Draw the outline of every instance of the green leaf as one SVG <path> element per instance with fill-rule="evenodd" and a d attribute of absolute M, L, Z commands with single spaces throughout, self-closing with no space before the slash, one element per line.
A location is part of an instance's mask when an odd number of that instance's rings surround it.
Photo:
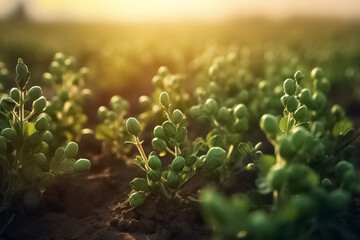
<path fill-rule="evenodd" d="M 333 130 L 333 134 L 336 136 L 344 135 L 348 132 L 353 129 L 353 124 L 349 119 L 345 119 L 343 120 L 338 122 L 334 125 Z"/>
<path fill-rule="evenodd" d="M 252 152 L 250 151 L 252 150 L 248 143 L 245 143 L 243 142 L 238 145 L 238 149 L 241 154 L 246 155 Z"/>
<path fill-rule="evenodd" d="M 260 174 L 264 176 L 269 170 L 272 166 L 276 164 L 276 159 L 274 155 L 272 155 L 264 154 L 256 163 L 260 171 Z"/>
<path fill-rule="evenodd" d="M 280 120 L 279 127 L 282 132 L 285 132 L 286 130 L 289 117 L 287 116 L 284 117 Z"/>

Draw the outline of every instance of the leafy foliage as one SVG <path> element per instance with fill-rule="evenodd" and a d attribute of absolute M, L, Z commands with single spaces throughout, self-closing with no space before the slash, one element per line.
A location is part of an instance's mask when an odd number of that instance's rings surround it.
<path fill-rule="evenodd" d="M 47 103 L 40 87 L 34 86 L 27 90 L 26 88 L 31 74 L 26 66 L 20 58 L 16 67 L 16 88 L 12 88 L 8 97 L 1 98 L 0 121 L 0 128 L 1 132 L 0 141 L 0 156 L 1 182 L 0 187 L 1 211 L 11 208 L 15 208 L 19 207 L 19 203 L 23 202 L 27 208 L 33 208 L 38 205 L 47 186 L 49 186 L 57 175 L 82 171 L 90 168 L 90 161 L 86 159 L 76 159 L 78 149 L 78 145 L 73 142 L 68 143 L 66 147 L 58 147 L 53 158 L 49 154 L 49 145 L 54 139 L 51 127 L 52 123 L 50 117 L 44 113 Z M 27 104 L 32 104 L 32 108 L 30 111 L 26 109 Z"/>

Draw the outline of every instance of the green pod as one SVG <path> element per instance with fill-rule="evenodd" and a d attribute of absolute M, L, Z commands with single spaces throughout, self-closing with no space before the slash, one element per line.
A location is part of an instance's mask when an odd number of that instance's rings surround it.
<path fill-rule="evenodd" d="M 175 136 L 175 141 L 176 139 L 177 143 L 185 143 L 187 139 L 187 129 L 184 127 L 182 127 L 178 129 Z"/>
<path fill-rule="evenodd" d="M 158 125 L 154 128 L 153 132 L 154 136 L 158 138 L 165 139 L 166 139 L 166 137 L 163 127 L 159 125 Z"/>
<path fill-rule="evenodd" d="M 310 103 L 312 99 L 312 95 L 309 89 L 305 88 L 301 90 L 299 98 L 299 101 L 304 104 L 309 104 L 309 101 Z"/>
<path fill-rule="evenodd" d="M 161 89 L 162 87 L 163 89 L 163 78 L 160 78 L 162 77 L 156 75 L 156 77 L 155 75 L 152 79 L 152 84 L 156 87 Z"/>
<path fill-rule="evenodd" d="M 35 155 L 34 153 L 32 160 L 39 165 L 42 165 L 46 163 L 47 161 L 46 156 L 42 153 L 36 153 Z"/>
<path fill-rule="evenodd" d="M 209 92 L 214 93 L 219 93 L 220 91 L 220 87 L 216 82 L 212 81 L 210 81 L 208 85 L 208 88 Z"/>
<path fill-rule="evenodd" d="M 324 73 L 322 69 L 323 68 L 318 67 L 314 67 L 316 68 L 312 69 L 311 74 L 310 74 L 312 79 L 320 79 L 324 77 Z"/>
<path fill-rule="evenodd" d="M 35 127 L 39 132 L 43 132 L 47 130 L 48 130 L 49 126 L 49 123 L 47 118 L 45 117 L 40 117 L 35 123 Z"/>
<path fill-rule="evenodd" d="M 13 88 L 10 90 L 10 94 L 9 94 L 12 99 L 16 102 L 19 102 L 20 98 L 20 93 L 18 89 L 17 88 Z"/>
<path fill-rule="evenodd" d="M 289 78 L 285 80 L 283 84 L 284 92 L 289 95 L 291 96 L 295 94 L 296 88 L 296 81 L 292 79 Z"/>
<path fill-rule="evenodd" d="M 59 62 L 61 64 L 63 64 L 64 63 L 66 58 L 65 54 L 61 52 L 58 52 L 54 55 L 53 60 Z"/>
<path fill-rule="evenodd" d="M 254 236 L 253 240 L 254 239 L 267 239 L 267 238 L 272 232 L 273 231 L 272 226 L 272 219 L 262 210 L 258 210 L 249 214 L 248 221 L 249 235 Z"/>
<path fill-rule="evenodd" d="M 36 114 L 40 113 L 45 109 L 47 104 L 46 99 L 46 98 L 42 96 L 42 97 L 39 98 L 33 102 L 33 108 Z"/>
<path fill-rule="evenodd" d="M 181 182 L 181 178 L 176 172 L 172 171 L 170 171 L 167 177 L 167 182 L 170 188 L 175 189 L 177 189 L 179 186 Z"/>
<path fill-rule="evenodd" d="M 37 131 L 35 132 L 31 135 L 30 135 L 26 141 L 29 146 L 34 147 L 38 146 L 42 141 L 41 137 L 40 132 Z"/>
<path fill-rule="evenodd" d="M 150 155 L 148 162 L 149 166 L 152 170 L 156 170 L 161 169 L 161 161 L 157 156 L 153 155 L 151 157 Z"/>
<path fill-rule="evenodd" d="M 243 104 L 239 104 L 235 106 L 234 111 L 235 116 L 239 119 L 248 117 L 248 112 L 247 107 Z"/>
<path fill-rule="evenodd" d="M 60 64 L 58 64 L 60 63 L 56 61 L 52 61 L 50 64 L 49 68 L 49 72 L 54 75 L 59 76 L 63 75 L 62 74 L 62 68 Z"/>
<path fill-rule="evenodd" d="M 16 104 L 14 100 L 12 98 L 8 97 L 5 97 L 1 99 L 1 105 L 4 109 L 5 111 L 10 112 L 15 108 Z"/>
<path fill-rule="evenodd" d="M 260 126 L 261 128 L 265 133 L 276 134 L 279 130 L 278 122 L 275 116 L 270 114 L 265 114 L 261 117 L 260 122 Z"/>
<path fill-rule="evenodd" d="M 275 169 L 277 168 L 271 168 L 268 174 L 267 173 L 267 178 L 270 182 L 273 189 L 280 190 L 283 184 L 285 183 L 287 174 L 286 173 L 285 169 L 283 168 Z"/>
<path fill-rule="evenodd" d="M 1 135 L 5 137 L 7 139 L 14 143 L 17 141 L 17 134 L 15 130 L 11 128 L 6 128 L 1 131 Z"/>
<path fill-rule="evenodd" d="M 204 105 L 204 111 L 208 114 L 212 114 L 216 113 L 217 109 L 218 109 L 218 105 L 216 101 L 214 99 L 210 98 L 208 99 L 207 99 Z"/>
<path fill-rule="evenodd" d="M 51 143 L 53 139 L 53 136 L 51 132 L 50 131 L 46 131 L 43 136 L 43 141 L 45 141 L 47 143 Z"/>
<path fill-rule="evenodd" d="M 289 96 L 290 95 L 286 94 L 282 96 L 280 100 L 283 106 L 286 107 L 287 106 L 287 102 L 289 98 Z"/>
<path fill-rule="evenodd" d="M 172 161 L 171 166 L 172 170 L 177 173 L 180 173 L 183 169 L 185 166 L 185 159 L 183 157 L 179 156 L 177 157 Z"/>
<path fill-rule="evenodd" d="M 349 193 L 342 189 L 337 189 L 335 190 L 330 192 L 329 196 L 328 194 L 327 202 L 328 208 L 335 212 L 340 211 L 346 209 L 350 202 L 351 198 Z"/>
<path fill-rule="evenodd" d="M 143 95 L 139 97 L 139 103 L 144 109 L 148 109 L 151 108 L 152 104 L 152 100 L 149 96 Z"/>
<path fill-rule="evenodd" d="M 335 173 L 337 177 L 337 178 L 342 179 L 344 175 L 347 171 L 352 169 L 352 165 L 349 163 L 343 160 L 343 161 L 338 162 L 335 167 Z"/>
<path fill-rule="evenodd" d="M 152 146 L 153 150 L 157 152 L 159 154 L 164 154 L 162 153 L 166 152 L 166 148 L 167 146 L 165 141 L 159 138 L 153 138 L 152 141 Z"/>
<path fill-rule="evenodd" d="M 146 198 L 146 194 L 143 192 L 136 192 L 138 191 L 134 192 L 129 196 L 129 202 L 131 207 L 136 207 L 134 208 L 141 206 L 144 202 Z"/>
<path fill-rule="evenodd" d="M 346 171 L 342 178 L 342 183 L 344 187 L 348 189 L 348 187 L 349 189 L 354 182 L 355 184 L 357 180 L 355 170 L 353 169 L 348 169 L 350 170 Z"/>
<path fill-rule="evenodd" d="M 168 75 L 169 73 L 169 71 L 167 67 L 165 66 L 160 66 L 157 72 L 158 75 L 162 77 L 164 77 Z"/>
<path fill-rule="evenodd" d="M 44 74 L 43 72 L 42 78 L 45 83 L 51 83 L 53 80 L 53 75 L 51 73 L 47 72 L 45 72 Z"/>
<path fill-rule="evenodd" d="M 333 105 L 331 109 L 331 113 L 336 117 L 336 119 L 340 120 L 344 118 L 345 118 L 346 115 L 344 110 L 340 105 L 336 104 L 334 105 Z"/>
<path fill-rule="evenodd" d="M 165 135 L 169 138 L 173 138 L 175 136 L 176 132 L 176 127 L 169 121 L 165 121 L 162 125 L 163 131 L 164 129 Z"/>
<path fill-rule="evenodd" d="M 24 89 L 30 78 L 30 73 L 27 66 L 26 66 L 21 58 L 19 58 L 18 61 L 16 68 L 16 76 L 15 81 L 17 85 L 20 89 Z"/>
<path fill-rule="evenodd" d="M 325 95 L 321 92 L 316 92 L 313 96 L 313 100 L 316 108 L 319 109 L 323 107 L 326 103 L 327 99 Z"/>
<path fill-rule="evenodd" d="M 219 147 L 213 147 L 207 152 L 204 164 L 204 168 L 208 171 L 212 171 L 220 166 L 225 159 L 226 157 L 226 151 Z"/>
<path fill-rule="evenodd" d="M 81 158 L 77 160 L 74 164 L 74 170 L 77 171 L 82 171 L 90 169 L 91 165 L 91 162 L 87 159 Z"/>
<path fill-rule="evenodd" d="M 313 155 L 317 157 L 322 156 L 325 154 L 325 149 L 323 144 L 319 139 L 315 139 L 312 145 L 312 150 L 311 150 Z"/>
<path fill-rule="evenodd" d="M 296 127 L 296 128 L 292 130 L 292 141 L 297 149 L 301 149 L 302 147 L 307 145 L 308 139 L 308 134 L 306 130 L 302 127 Z"/>
<path fill-rule="evenodd" d="M 7 142 L 5 138 L 6 137 L 0 136 L 0 154 L 6 154 L 7 150 Z"/>
<path fill-rule="evenodd" d="M 298 71 L 296 71 L 295 75 L 294 73 L 294 78 L 298 84 L 300 84 L 302 79 L 304 78 L 304 76 L 299 69 Z"/>
<path fill-rule="evenodd" d="M 280 143 L 280 147 L 279 152 L 282 157 L 286 159 L 290 159 L 295 155 L 296 151 L 295 147 L 291 141 L 289 139 L 285 138 Z"/>
<path fill-rule="evenodd" d="M 28 92 L 28 95 L 31 101 L 34 101 L 42 96 L 42 91 L 41 87 L 38 86 L 34 86 L 30 88 Z"/>
<path fill-rule="evenodd" d="M 151 170 L 147 172 L 147 176 L 151 181 L 156 182 L 160 180 L 161 176 L 161 172 L 157 170 Z"/>
<path fill-rule="evenodd" d="M 305 121 L 307 119 L 308 115 L 308 111 L 306 106 L 302 106 L 300 107 L 295 111 L 294 116 L 294 117 L 297 122 L 301 121 Z"/>
<path fill-rule="evenodd" d="M 171 119 L 173 123 L 177 124 L 181 123 L 184 117 L 184 115 L 179 109 L 175 109 L 172 114 Z"/>
<path fill-rule="evenodd" d="M 69 56 L 65 61 L 64 63 L 67 68 L 70 69 L 75 69 L 77 65 L 77 59 L 76 61 L 75 57 L 71 56 Z"/>
<path fill-rule="evenodd" d="M 324 126 L 323 122 L 319 121 L 316 121 L 312 122 L 310 129 L 311 134 L 312 133 L 315 138 L 318 138 L 322 136 L 324 132 Z"/>
<path fill-rule="evenodd" d="M 249 93 L 248 91 L 244 89 L 244 90 L 241 91 L 237 96 L 238 97 L 236 97 L 239 102 L 246 102 L 249 98 Z"/>
<path fill-rule="evenodd" d="M 136 191 L 145 191 L 143 192 L 149 191 L 149 189 L 148 184 L 146 179 L 142 178 L 134 178 L 129 184 L 132 189 Z"/>
<path fill-rule="evenodd" d="M 227 108 L 223 106 L 222 107 L 221 106 L 217 112 L 216 117 L 216 119 L 220 122 L 226 122 L 228 119 L 230 115 L 230 114 Z"/>
<path fill-rule="evenodd" d="M 103 106 L 100 106 L 97 112 L 97 117 L 101 120 L 102 120 L 106 119 L 108 112 L 109 111 L 107 107 Z"/>
<path fill-rule="evenodd" d="M 197 105 L 196 106 L 192 106 L 190 109 L 190 114 L 193 118 L 197 118 L 201 116 L 202 112 L 201 107 Z"/>
<path fill-rule="evenodd" d="M 126 128 L 129 133 L 130 134 L 134 136 L 138 137 L 141 131 L 141 127 L 140 124 L 136 118 L 130 117 L 126 122 Z"/>
<path fill-rule="evenodd" d="M 328 190 L 332 189 L 334 186 L 330 179 L 329 178 L 325 178 L 321 181 L 321 185 Z"/>
<path fill-rule="evenodd" d="M 74 142 L 70 142 L 70 144 L 69 142 L 65 148 L 65 155 L 69 158 L 75 158 L 76 154 L 77 156 L 78 151 L 79 147 L 78 149 L 78 144 Z"/>
<path fill-rule="evenodd" d="M 254 163 L 251 163 L 247 164 L 246 168 L 245 166 L 246 170 L 251 171 L 255 171 L 257 168 L 255 164 Z"/>
<path fill-rule="evenodd" d="M 288 99 L 286 107 L 289 112 L 295 112 L 297 110 L 299 102 L 298 101 L 294 96 L 290 96 Z"/>
<path fill-rule="evenodd" d="M 159 101 L 160 103 L 163 108 L 168 109 L 170 106 L 170 98 L 168 93 L 167 92 L 163 92 L 160 94 Z"/>
<path fill-rule="evenodd" d="M 62 102 L 65 102 L 69 100 L 69 92 L 66 90 L 62 90 L 60 94 L 59 95 L 60 98 Z"/>
<path fill-rule="evenodd" d="M 247 118 L 240 118 L 242 119 L 238 119 L 235 125 L 235 128 L 237 132 L 244 132 L 248 130 L 249 128 L 249 126 Z"/>

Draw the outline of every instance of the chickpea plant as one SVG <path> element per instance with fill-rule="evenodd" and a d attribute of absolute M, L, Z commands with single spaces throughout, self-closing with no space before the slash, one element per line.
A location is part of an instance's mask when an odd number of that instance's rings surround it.
<path fill-rule="evenodd" d="M 351 164 L 352 156 L 347 149 L 352 141 L 358 136 L 360 132 L 355 132 L 349 124 L 338 124 L 346 120 L 344 112 L 337 105 L 331 106 L 323 92 L 328 86 L 318 84 L 324 82 L 320 68 L 316 68 L 311 75 L 315 90 L 313 95 L 309 89 L 299 87 L 304 77 L 299 71 L 295 73 L 294 79 L 285 79 L 283 86 L 285 94 L 280 100 L 284 106 L 284 117 L 280 120 L 271 114 L 265 114 L 260 121 L 260 127 L 265 132 L 268 139 L 274 146 L 276 156 L 266 155 L 262 156 L 262 160 L 269 166 L 265 169 L 255 163 L 255 167 L 259 168 L 259 175 L 256 181 L 258 186 L 257 193 L 251 191 L 247 194 L 235 195 L 228 200 L 213 190 L 204 190 L 200 197 L 205 217 L 209 224 L 215 227 L 215 237 L 219 239 L 234 239 L 238 238 L 249 239 L 325 239 L 333 238 L 334 233 L 339 239 L 357 239 L 353 229 L 347 224 L 353 220 L 347 218 L 351 201 L 360 195 L 360 185 L 356 175 L 355 166 Z M 272 193 L 272 201 L 270 205 L 265 199 Z"/>
<path fill-rule="evenodd" d="M 226 151 L 219 147 L 213 147 L 209 149 L 206 155 L 199 156 L 199 151 L 201 147 L 201 142 L 191 149 L 186 148 L 187 136 L 187 129 L 184 125 L 185 121 L 185 115 L 178 109 L 171 111 L 171 101 L 168 92 L 161 92 L 159 101 L 167 118 L 167 120 L 154 128 L 154 137 L 152 140 L 152 147 L 154 151 L 147 156 L 142 146 L 143 141 L 138 138 L 141 132 L 140 123 L 134 118 L 129 118 L 126 123 L 127 131 L 132 135 L 132 141 L 128 142 L 134 144 L 138 149 L 140 154 L 134 161 L 146 174 L 146 178 L 135 178 L 130 182 L 130 186 L 133 190 L 129 197 L 130 206 L 137 207 L 142 205 L 149 194 L 156 194 L 167 200 L 173 199 L 178 191 L 200 170 L 208 173 L 213 171 L 222 166 L 226 156 Z M 170 153 L 173 158 L 172 162 L 167 168 L 163 170 L 161 157 L 167 153 Z"/>
<path fill-rule="evenodd" d="M 125 116 L 128 114 L 129 102 L 119 96 L 114 96 L 110 99 L 109 108 L 102 106 L 98 109 L 98 118 L 103 122 L 96 126 L 95 133 L 95 137 L 100 140 L 102 140 L 103 147 L 103 151 L 108 153 L 112 153 L 116 154 L 119 159 L 123 154 L 128 152 L 129 146 L 124 144 L 124 141 L 131 141 L 129 132 L 125 129 L 126 121 Z"/>
<path fill-rule="evenodd" d="M 164 117 L 161 105 L 159 102 L 159 95 L 164 91 L 168 92 L 172 102 L 175 108 L 184 110 L 188 109 L 190 98 L 189 94 L 186 91 L 182 86 L 183 76 L 178 74 L 171 74 L 166 66 L 161 66 L 158 70 L 157 74 L 152 79 L 152 83 L 155 88 L 151 97 L 144 95 L 139 97 L 139 102 L 145 111 L 139 116 L 140 121 L 144 124 L 151 122 L 158 123 L 156 119 L 161 119 Z"/>
<path fill-rule="evenodd" d="M 92 133 L 91 129 L 83 129 L 88 117 L 83 113 L 83 103 L 92 95 L 91 90 L 85 88 L 86 80 L 87 79 L 89 70 L 85 67 L 78 70 L 76 60 L 73 56 L 68 57 L 62 53 L 56 53 L 49 67 L 49 72 L 43 74 L 44 82 L 50 85 L 55 94 L 45 112 L 51 117 L 53 123 L 50 128 L 54 134 L 54 145 L 64 145 L 70 141 L 74 140 L 78 141 L 82 134 Z"/>
<path fill-rule="evenodd" d="M 50 158 L 48 145 L 53 141 L 53 135 L 51 131 L 51 119 L 44 112 L 48 103 L 43 95 L 42 97 L 42 89 L 38 86 L 34 86 L 27 90 L 28 82 L 30 78 L 30 72 L 22 59 L 19 59 L 16 68 L 16 87 L 11 89 L 8 97 L 1 98 L 0 125 L 1 134 L 0 139 L 0 154 L 1 182 L 0 186 L 1 212 L 10 209 L 17 209 L 22 201 L 27 208 L 33 208 L 38 205 L 47 186 L 49 186 L 57 175 L 82 171 L 90 168 L 90 161 L 86 159 L 75 159 L 78 151 L 78 145 L 74 142 L 68 143 L 65 148 L 61 147 L 57 148 L 54 156 Z M 26 110 L 30 104 L 32 106 L 31 110 Z"/>

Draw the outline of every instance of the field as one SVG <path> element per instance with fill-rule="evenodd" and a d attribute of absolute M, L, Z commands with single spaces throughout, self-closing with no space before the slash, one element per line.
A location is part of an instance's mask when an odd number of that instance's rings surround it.
<path fill-rule="evenodd" d="M 0 194 L 0 239 L 283 239 L 360 239 L 360 183 L 358 179 L 360 152 L 360 28 L 359 22 L 331 19 L 309 19 L 295 18 L 284 21 L 271 21 L 260 18 L 219 23 L 134 24 L 42 23 L 24 21 L 0 22 L 0 82 L 3 87 L 1 91 L 0 128 L 1 177 Z M 45 96 L 47 100 L 47 107 L 41 105 Z"/>

